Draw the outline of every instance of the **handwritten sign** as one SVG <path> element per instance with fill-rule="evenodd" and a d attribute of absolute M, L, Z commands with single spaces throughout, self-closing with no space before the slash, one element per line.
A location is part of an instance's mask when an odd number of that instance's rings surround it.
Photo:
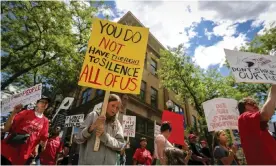
<path fill-rule="evenodd" d="M 216 99 L 209 100 L 203 103 L 203 106 L 209 132 L 210 131 L 215 131 L 227 129 L 238 129 L 238 123 L 239 111 L 238 113 L 237 106 L 238 102 L 237 101 L 233 99 L 221 98 L 214 98 Z"/>
<path fill-rule="evenodd" d="M 264 55 L 252 53 L 234 51 L 225 49 L 226 58 L 230 65 L 231 70 L 235 78 L 236 82 L 240 82 L 261 83 L 271 83 L 275 84 L 276 82 L 276 57 L 274 56 Z"/>
<path fill-rule="evenodd" d="M 127 137 L 135 137 L 136 123 L 136 116 L 131 116 L 123 115 L 123 126 L 124 136 Z"/>
<path fill-rule="evenodd" d="M 24 106 L 29 104 L 33 102 L 35 102 L 40 99 L 41 99 L 42 88 L 42 84 L 38 84 L 34 86 L 24 90 L 23 92 L 13 95 L 12 96 L 8 98 L 3 100 L 1 103 L 1 113 L 4 114 L 12 111 L 15 105 L 21 104 Z"/>
<path fill-rule="evenodd" d="M 83 122 L 84 118 L 84 114 L 80 114 L 76 115 L 66 116 L 65 123 L 65 127 L 70 127 L 75 126 L 79 127 L 82 122 Z"/>
<path fill-rule="evenodd" d="M 149 32 L 149 28 L 136 27 L 128 26 L 96 18 L 93 20 L 92 31 L 84 61 L 80 75 L 78 85 L 117 92 L 139 94 L 143 70 L 145 56 Z"/>

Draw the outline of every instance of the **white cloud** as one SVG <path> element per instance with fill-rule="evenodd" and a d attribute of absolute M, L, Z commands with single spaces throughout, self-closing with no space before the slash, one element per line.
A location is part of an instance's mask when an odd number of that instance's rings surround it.
<path fill-rule="evenodd" d="M 165 46 L 169 46 L 173 47 L 177 46 L 183 42 L 185 46 L 189 46 L 189 38 L 197 34 L 191 30 L 189 34 L 184 33 L 184 29 L 191 26 L 194 22 L 199 23 L 203 14 L 206 18 L 211 19 L 214 13 L 211 11 L 200 12 L 198 9 L 198 2 L 166 1 L 152 1 L 148 2 L 138 1 L 116 1 L 117 10 L 126 12 L 131 11 L 145 26 L 150 28 L 151 33 Z"/>
<path fill-rule="evenodd" d="M 265 29 L 269 29 L 272 23 L 275 22 L 276 22 L 276 4 L 272 4 L 274 5 L 271 5 L 268 11 L 259 15 L 259 17 L 252 23 L 252 27 L 256 27 L 262 24 L 264 25 L 264 28 L 260 31 L 258 32 L 258 36 L 259 35 L 263 34 Z"/>
<path fill-rule="evenodd" d="M 233 21 L 226 20 L 228 21 L 220 21 L 218 24 L 220 25 L 215 26 L 213 29 L 214 32 L 213 33 L 214 35 L 219 36 L 231 36 L 235 34 L 236 34 L 236 29 L 237 25 L 236 24 L 235 26 Z"/>
<path fill-rule="evenodd" d="M 243 2 L 237 1 L 209 1 L 201 1 L 199 4 L 199 9 L 204 10 L 210 11 L 215 11 L 215 19 L 232 20 L 230 21 L 239 22 L 243 22 L 249 19 L 254 19 L 258 18 L 259 15 L 268 11 L 268 9 L 276 2 L 256 1 L 241 1 Z"/>
<path fill-rule="evenodd" d="M 235 37 L 231 36 L 227 36 L 223 37 L 223 40 L 219 42 L 212 46 L 208 47 L 200 46 L 195 49 L 195 53 L 193 59 L 199 66 L 205 69 L 206 69 L 211 65 L 221 64 L 220 65 L 220 67 L 224 64 L 225 60 L 225 54 L 223 49 L 225 48 L 228 49 L 232 49 L 242 47 L 240 46 L 245 45 L 246 41 L 246 35 L 244 34 L 239 34 L 239 36 Z"/>
<path fill-rule="evenodd" d="M 101 14 L 105 16 L 114 17 L 115 17 L 115 13 L 111 10 L 111 8 L 105 5 L 101 5 L 99 9 L 98 7 L 98 11 L 100 15 Z"/>
<path fill-rule="evenodd" d="M 169 46 L 174 47 L 184 42 L 184 46 L 189 47 L 191 38 L 198 35 L 194 30 L 194 24 L 200 23 L 202 19 L 214 21 L 216 24 L 212 32 L 205 31 L 205 34 L 210 41 L 212 35 L 222 36 L 223 40 L 209 47 L 200 46 L 195 49 L 195 59 L 201 67 L 206 68 L 211 64 L 222 64 L 224 56 L 223 48 L 233 49 L 235 47 L 239 47 L 246 42 L 246 38 L 244 34 L 239 34 L 238 38 L 232 35 L 240 33 L 236 30 L 237 24 L 251 19 L 256 19 L 260 22 L 253 23 L 257 26 L 263 22 L 266 26 L 269 20 L 275 20 L 275 5 L 271 2 L 254 2 L 250 1 L 244 2 L 217 2 L 182 1 L 116 1 L 117 12 L 120 12 L 120 17 L 113 20 L 114 21 L 118 21 L 127 11 L 131 11 L 145 26 L 150 28 L 151 33 L 165 46 Z M 189 28 L 188 33 L 184 32 L 184 28 Z"/>
<path fill-rule="evenodd" d="M 188 33 L 188 38 L 191 39 L 197 35 L 199 34 L 195 31 L 195 27 L 192 27 L 188 30 L 187 35 Z"/>

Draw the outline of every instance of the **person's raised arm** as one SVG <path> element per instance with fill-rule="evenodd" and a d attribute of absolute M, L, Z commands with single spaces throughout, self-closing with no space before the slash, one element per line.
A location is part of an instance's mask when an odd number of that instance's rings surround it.
<path fill-rule="evenodd" d="M 275 110 L 276 98 L 276 85 L 272 85 L 271 89 L 270 90 L 266 101 L 261 111 L 261 121 L 269 121 L 273 115 Z"/>
<path fill-rule="evenodd" d="M 18 112 L 20 112 L 23 107 L 23 105 L 21 104 L 17 105 L 14 107 L 14 109 L 10 115 L 4 126 L 4 128 L 2 132 L 9 132 L 11 128 L 13 121 Z"/>

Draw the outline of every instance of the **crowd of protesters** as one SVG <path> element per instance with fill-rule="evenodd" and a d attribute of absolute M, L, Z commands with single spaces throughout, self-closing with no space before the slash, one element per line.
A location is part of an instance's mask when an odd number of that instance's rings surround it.
<path fill-rule="evenodd" d="M 127 95 L 121 96 L 110 94 L 105 115 L 101 115 L 100 112 L 93 111 L 87 115 L 78 132 L 73 138 L 73 142 L 72 146 L 63 142 L 59 136 L 61 129 L 59 126 L 53 126 L 49 129 L 49 120 L 43 115 L 51 99 L 44 97 L 37 101 L 35 109 L 33 110 L 22 109 L 22 105 L 15 106 L 13 111 L 9 117 L 1 133 L 8 132 L 8 136 L 1 141 L 1 165 L 28 165 L 32 164 L 51 165 L 55 165 L 59 164 L 64 165 L 125 165 L 126 161 L 126 149 L 131 145 L 129 141 L 125 141 L 122 126 L 122 115 L 126 113 Z M 170 123 L 166 121 L 161 123 L 160 134 L 155 137 L 154 142 L 154 153 L 152 154 L 147 147 L 148 140 L 144 137 L 140 137 L 140 147 L 136 149 L 132 158 L 133 165 L 209 165 L 213 164 L 224 165 L 240 165 L 237 155 L 237 145 L 229 143 L 225 130 L 217 131 L 213 134 L 212 147 L 209 147 L 206 140 L 200 140 L 196 134 L 190 133 L 182 146 L 171 144 L 168 140 L 173 129 Z M 246 158 L 247 164 L 276 164 L 276 142 L 267 129 L 267 123 L 273 114 L 275 109 L 276 97 L 276 85 L 273 85 L 268 95 L 268 99 L 261 110 L 258 105 L 252 98 L 244 98 L 238 105 L 240 116 L 238 121 L 242 147 Z M 100 140 L 100 146 L 98 151 L 93 150 L 97 136 Z M 70 149 L 74 149 L 76 153 L 70 154 Z"/>

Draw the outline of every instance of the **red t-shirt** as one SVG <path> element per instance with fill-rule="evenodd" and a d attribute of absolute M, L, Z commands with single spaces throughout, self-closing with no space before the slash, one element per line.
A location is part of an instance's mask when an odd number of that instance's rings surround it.
<path fill-rule="evenodd" d="M 133 159 L 137 161 L 139 163 L 137 164 L 147 165 L 151 165 L 152 161 L 152 157 L 150 152 L 147 149 L 143 148 L 144 149 L 140 148 L 137 148 L 133 157 Z"/>
<path fill-rule="evenodd" d="M 2 155 L 8 159 L 12 164 L 17 165 L 21 165 L 25 164 L 30 155 L 33 151 L 36 145 L 38 145 L 40 141 L 46 141 L 48 136 L 48 128 L 49 124 L 48 119 L 44 116 L 40 118 L 36 116 L 33 110 L 23 110 L 14 117 L 12 125 L 10 130 L 9 133 L 26 134 L 30 134 L 30 136 L 27 140 L 25 144 L 7 144 L 5 140 L 9 139 L 10 135 L 5 139 L 1 141 L 1 155 Z"/>
<path fill-rule="evenodd" d="M 56 155 L 57 153 L 61 153 L 63 148 L 62 149 L 62 144 L 60 140 L 61 140 L 59 136 L 55 136 L 57 137 L 52 137 L 48 139 L 47 144 L 45 150 L 40 153 L 40 160 L 42 165 L 55 165 L 56 163 L 55 164 Z"/>
<path fill-rule="evenodd" d="M 269 133 L 266 126 L 263 122 L 261 122 L 260 112 L 246 112 L 241 115 L 240 116 L 238 120 L 239 132 L 242 146 L 246 159 L 248 165 L 275 165 L 276 163 L 276 142 L 272 136 Z"/>

